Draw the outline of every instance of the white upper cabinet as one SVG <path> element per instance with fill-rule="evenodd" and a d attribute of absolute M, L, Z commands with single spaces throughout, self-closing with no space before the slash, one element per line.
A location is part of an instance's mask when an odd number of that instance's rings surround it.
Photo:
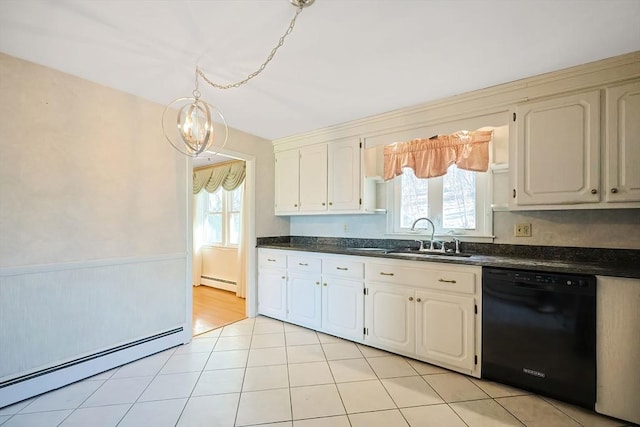
<path fill-rule="evenodd" d="M 561 205 L 599 202 L 600 195 L 600 90 L 524 103 L 515 108 L 510 134 L 512 140 L 510 152 L 510 164 L 515 166 L 513 180 L 512 198 L 516 205 Z"/>
<path fill-rule="evenodd" d="M 282 214 L 289 213 L 295 213 L 299 211 L 299 169 L 300 155 L 299 150 L 291 150 L 275 153 L 275 211 Z"/>
<path fill-rule="evenodd" d="M 348 140 L 327 145 L 329 158 L 328 169 L 328 190 L 329 210 L 334 211 L 354 211 L 360 209 L 361 196 L 360 185 L 362 180 L 361 173 L 361 143 L 356 140 Z"/>
<path fill-rule="evenodd" d="M 640 202 L 640 82 L 634 82 L 606 89 L 606 166 L 605 197 L 607 202 Z"/>
<path fill-rule="evenodd" d="M 281 215 L 300 215 L 334 213 L 355 213 L 364 212 L 362 201 L 362 143 L 357 139 L 352 139 L 317 144 L 276 152 L 275 180 L 276 192 L 275 213 Z"/>
<path fill-rule="evenodd" d="M 327 146 L 323 144 L 300 148 L 299 179 L 299 189 L 300 211 L 305 212 L 319 212 L 327 210 Z"/>

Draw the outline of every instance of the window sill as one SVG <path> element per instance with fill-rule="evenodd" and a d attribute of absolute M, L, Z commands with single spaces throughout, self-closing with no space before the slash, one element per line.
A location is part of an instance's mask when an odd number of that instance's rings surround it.
<path fill-rule="evenodd" d="M 463 242 L 489 243 L 493 243 L 495 236 L 489 235 L 480 235 L 458 234 L 434 234 L 434 240 L 448 242 L 455 238 L 456 238 Z M 397 239 L 418 240 L 429 240 L 431 236 L 431 233 L 418 232 L 414 233 L 385 233 L 385 236 L 389 236 L 389 238 Z"/>

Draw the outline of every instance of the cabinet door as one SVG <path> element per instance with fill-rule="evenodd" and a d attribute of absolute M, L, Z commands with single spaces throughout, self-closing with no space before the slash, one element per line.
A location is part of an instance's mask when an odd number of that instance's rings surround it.
<path fill-rule="evenodd" d="M 365 297 L 365 326 L 369 332 L 365 336 L 365 343 L 369 343 L 374 346 L 379 346 L 391 350 L 395 350 L 405 353 L 415 353 L 415 302 L 413 289 L 394 284 L 366 283 L 367 293 Z"/>
<path fill-rule="evenodd" d="M 606 176 L 606 202 L 633 202 L 640 201 L 640 81 L 628 84 L 606 89 L 606 152 L 607 160 L 606 165 L 607 169 Z"/>
<path fill-rule="evenodd" d="M 348 339 L 361 340 L 363 336 L 364 304 L 363 285 L 363 281 L 348 280 L 323 277 L 322 296 L 322 328 L 328 332 Z"/>
<path fill-rule="evenodd" d="M 320 275 L 295 274 L 289 273 L 287 281 L 287 319 L 292 322 L 315 329 L 319 328 L 321 324 L 321 279 Z"/>
<path fill-rule="evenodd" d="M 275 154 L 275 213 L 287 213 L 298 212 L 299 208 L 299 152 L 297 149 L 280 152 Z"/>
<path fill-rule="evenodd" d="M 320 144 L 307 147 L 300 149 L 300 190 L 300 210 L 305 212 L 316 211 L 326 211 L 327 207 L 327 148 L 326 144 Z"/>
<path fill-rule="evenodd" d="M 283 320 L 286 318 L 286 275 L 284 270 L 278 270 L 260 269 L 258 280 L 258 312 L 261 314 Z"/>
<path fill-rule="evenodd" d="M 513 196 L 517 205 L 551 205 L 599 202 L 600 140 L 600 91 L 593 91 L 579 94 L 518 105 L 514 122 L 510 131 L 514 130 L 515 138 L 511 145 L 511 164 L 516 165 Z"/>
<path fill-rule="evenodd" d="M 361 150 L 359 141 L 358 140 L 333 143 L 329 144 L 328 149 L 329 160 L 328 161 L 328 187 L 329 210 L 335 211 L 346 210 L 359 210 L 361 197 Z"/>
<path fill-rule="evenodd" d="M 474 298 L 417 290 L 416 295 L 417 317 L 417 334 L 416 353 L 423 358 L 470 371 L 474 369 L 475 359 Z"/>

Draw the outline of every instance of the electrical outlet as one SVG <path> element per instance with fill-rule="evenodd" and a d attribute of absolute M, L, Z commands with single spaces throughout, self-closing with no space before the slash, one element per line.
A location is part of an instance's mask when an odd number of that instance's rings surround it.
<path fill-rule="evenodd" d="M 531 223 L 519 223 L 514 225 L 514 236 L 517 237 L 531 237 L 532 233 Z"/>
<path fill-rule="evenodd" d="M 344 233 L 348 233 L 349 232 L 349 228 L 348 224 L 344 223 L 346 224 L 343 224 L 343 229 Z"/>

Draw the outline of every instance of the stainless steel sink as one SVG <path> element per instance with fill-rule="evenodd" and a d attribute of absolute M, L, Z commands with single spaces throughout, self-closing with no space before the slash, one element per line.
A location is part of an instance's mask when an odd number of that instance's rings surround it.
<path fill-rule="evenodd" d="M 352 251 L 372 252 L 379 253 L 387 253 L 392 250 L 384 248 L 368 247 L 349 247 L 351 248 L 346 248 L 347 250 Z"/>
<path fill-rule="evenodd" d="M 436 256 L 453 257 L 470 257 L 470 254 L 462 253 L 449 252 L 431 251 L 389 251 L 385 253 L 390 255 L 394 255 L 412 257 L 432 257 Z"/>

